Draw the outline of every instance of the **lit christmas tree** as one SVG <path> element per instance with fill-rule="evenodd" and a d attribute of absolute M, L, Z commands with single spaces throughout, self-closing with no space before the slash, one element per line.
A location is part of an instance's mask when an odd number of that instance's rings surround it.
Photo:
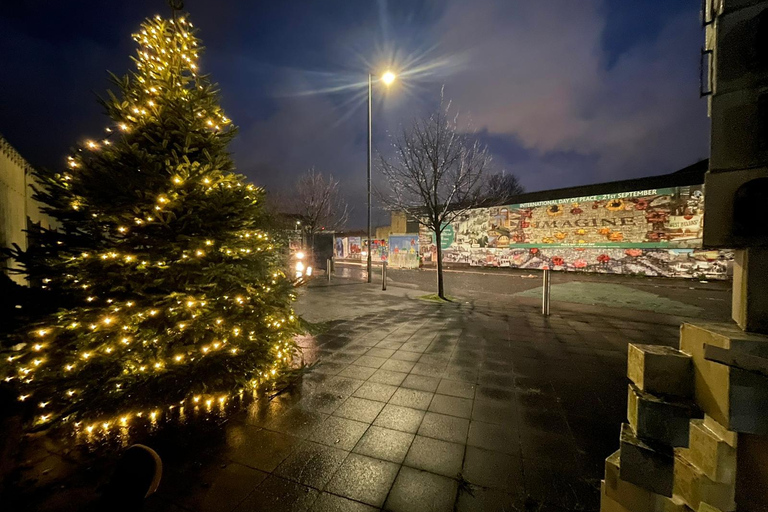
<path fill-rule="evenodd" d="M 218 104 L 218 95 L 208 78 L 199 74 L 197 62 L 201 49 L 192 24 L 178 14 L 171 19 L 147 19 L 133 39 L 140 45 L 135 60 L 137 70 L 122 78 L 114 78 L 120 93 L 102 101 L 112 122 L 103 140 L 88 141 L 69 158 L 66 173 L 37 172 L 42 187 L 35 195 L 61 224 L 57 231 L 41 231 L 33 248 L 15 256 L 25 267 L 29 278 L 61 296 L 63 307 L 57 313 L 19 334 L 15 350 L 7 354 L 6 381 L 19 384 L 20 400 L 30 402 L 35 410 L 32 424 L 38 429 L 66 420 L 89 432 L 130 424 L 137 417 L 155 420 L 171 411 L 219 408 L 237 395 L 277 375 L 290 365 L 296 350 L 293 338 L 298 322 L 291 309 L 293 283 L 284 271 L 285 255 L 282 244 L 270 232 L 263 191 L 236 174 L 227 147 L 236 131 Z"/>

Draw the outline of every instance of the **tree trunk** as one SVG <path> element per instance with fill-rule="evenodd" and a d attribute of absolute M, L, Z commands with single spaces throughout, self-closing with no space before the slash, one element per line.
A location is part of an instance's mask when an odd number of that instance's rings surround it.
<path fill-rule="evenodd" d="M 437 261 L 437 277 L 438 295 L 440 298 L 445 300 L 443 277 L 442 247 L 441 244 L 441 233 L 439 230 L 435 230 L 436 245 Z"/>

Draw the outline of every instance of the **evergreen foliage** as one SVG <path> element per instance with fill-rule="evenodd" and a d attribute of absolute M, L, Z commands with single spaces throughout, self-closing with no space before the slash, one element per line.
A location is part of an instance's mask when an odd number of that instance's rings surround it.
<path fill-rule="evenodd" d="M 103 141 L 88 141 L 69 158 L 67 172 L 37 171 L 36 197 L 60 224 L 57 230 L 40 230 L 28 252 L 14 251 L 31 281 L 45 287 L 61 299 L 62 309 L 19 333 L 14 349 L 7 354 L 6 380 L 19 384 L 19 399 L 33 403 L 35 427 L 45 427 L 58 420 L 124 424 L 136 416 L 155 417 L 171 405 L 193 407 L 219 402 L 286 369 L 296 351 L 292 336 L 299 324 L 291 309 L 293 283 L 285 273 L 285 247 L 270 229 L 270 217 L 264 206 L 264 192 L 237 175 L 227 148 L 236 130 L 220 108 L 217 90 L 208 77 L 200 74 L 196 63 L 202 50 L 193 25 L 177 14 L 172 19 L 148 18 L 133 37 L 139 47 L 134 59 L 136 70 L 121 78 L 112 76 L 118 91 L 101 101 L 112 122 Z"/>

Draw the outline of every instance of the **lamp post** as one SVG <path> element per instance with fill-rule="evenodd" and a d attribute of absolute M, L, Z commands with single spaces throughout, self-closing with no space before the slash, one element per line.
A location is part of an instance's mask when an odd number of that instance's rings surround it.
<path fill-rule="evenodd" d="M 368 75 L 368 129 L 367 162 L 367 282 L 372 283 L 372 240 L 371 233 L 372 229 L 371 220 L 371 185 L 372 163 L 372 87 L 373 77 L 370 72 Z M 393 72 L 387 71 L 382 75 L 381 79 L 387 87 L 397 78 Z"/>

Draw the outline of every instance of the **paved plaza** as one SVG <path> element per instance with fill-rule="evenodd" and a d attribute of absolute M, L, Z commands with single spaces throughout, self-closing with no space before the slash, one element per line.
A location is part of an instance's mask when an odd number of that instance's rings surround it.
<path fill-rule="evenodd" d="M 159 451 L 165 465 L 160 490 L 146 501 L 145 510 L 156 511 L 460 511 L 543 511 L 596 510 L 605 457 L 618 448 L 620 424 L 626 419 L 626 354 L 628 342 L 675 345 L 683 317 L 639 309 L 619 300 L 616 307 L 554 301 L 550 318 L 542 317 L 538 298 L 519 293 L 491 295 L 456 286 L 448 289 L 458 299 L 450 304 L 424 300 L 424 289 L 391 285 L 387 291 L 356 279 L 336 278 L 330 283 L 320 278 L 301 290 L 297 310 L 316 333 L 299 338 L 309 369 L 274 396 L 263 398 L 238 411 L 159 430 L 142 441 Z M 30 510 L 101 510 L 100 506 L 87 507 L 103 491 L 120 447 L 118 438 L 90 453 L 43 436 L 25 449 L 15 492 L 2 498 Z M 712 319 L 711 309 L 685 309 L 701 302 L 697 296 L 660 288 L 658 299 L 644 301 L 649 307 L 700 313 L 699 318 Z M 596 296 L 614 297 L 608 292 L 618 281 L 609 277 L 588 280 Z"/>
<path fill-rule="evenodd" d="M 418 299 L 413 291 L 395 287 L 383 293 L 376 286 L 342 281 L 305 290 L 299 304 L 302 315 L 314 322 L 328 321 L 326 333 L 304 339 L 306 360 L 317 364 L 291 388 L 269 401 L 261 401 L 226 423 L 222 446 L 204 463 L 186 465 L 183 471 L 168 463 L 166 481 L 149 505 L 152 510 L 192 510 L 251 511 L 266 510 L 361 511 L 381 509 L 397 511 L 596 510 L 604 458 L 618 447 L 619 428 L 626 415 L 626 348 L 628 341 L 674 345 L 681 318 L 638 311 L 573 305 L 544 319 L 534 305 L 515 300 L 498 308 L 468 304 L 439 304 Z"/>

